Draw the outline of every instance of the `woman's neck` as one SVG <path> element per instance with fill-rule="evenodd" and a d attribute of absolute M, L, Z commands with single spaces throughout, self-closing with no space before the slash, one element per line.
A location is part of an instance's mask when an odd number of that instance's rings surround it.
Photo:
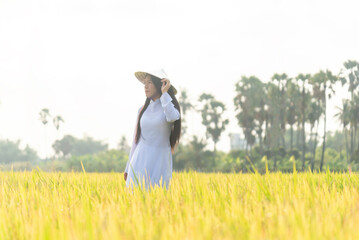
<path fill-rule="evenodd" d="M 154 102 L 155 101 L 160 98 L 160 95 L 157 95 L 151 98 Z"/>

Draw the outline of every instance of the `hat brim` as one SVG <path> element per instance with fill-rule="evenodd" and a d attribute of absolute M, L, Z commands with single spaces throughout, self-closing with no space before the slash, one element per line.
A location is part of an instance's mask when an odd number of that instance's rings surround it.
<path fill-rule="evenodd" d="M 144 84 L 144 80 L 147 73 L 148 74 L 153 75 L 151 74 L 146 72 L 138 71 L 134 73 L 135 77 L 143 84 Z M 172 88 L 175 95 L 177 94 L 177 90 L 171 83 L 171 87 L 169 88 Z"/>

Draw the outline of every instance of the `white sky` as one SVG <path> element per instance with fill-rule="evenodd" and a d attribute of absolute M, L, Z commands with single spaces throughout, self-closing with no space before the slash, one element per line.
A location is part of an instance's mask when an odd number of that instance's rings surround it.
<path fill-rule="evenodd" d="M 28 144 L 41 153 L 52 154 L 51 144 L 56 139 L 56 131 L 52 124 L 44 128 L 38 118 L 41 108 L 49 108 L 51 114 L 63 116 L 65 122 L 60 129 L 60 135 L 71 134 L 77 137 L 90 136 L 108 143 L 115 148 L 123 133 L 131 141 L 135 123 L 137 110 L 144 103 L 145 97 L 142 84 L 132 75 L 136 70 L 164 68 L 176 89 L 185 88 L 194 102 L 202 92 L 212 93 L 217 99 L 226 103 L 228 110 L 226 116 L 230 119 L 230 123 L 217 148 L 225 151 L 229 150 L 229 132 L 240 132 L 233 110 L 234 84 L 244 75 L 255 75 L 265 82 L 276 72 L 295 76 L 299 73 L 314 73 L 322 69 L 329 69 L 336 73 L 347 59 L 359 60 L 359 32 L 358 1 L 301 0 L 207 1 L 183 0 L 179 1 L 163 0 L 94 0 L 90 1 L 72 0 L 37 1 L 33 0 L 0 0 L 0 137 L 4 139 L 22 139 L 22 146 Z M 346 91 L 339 84 L 337 98 L 330 100 L 328 130 L 335 130 L 340 126 L 332 117 L 336 106 L 340 105 L 340 99 L 346 96 Z M 189 133 L 204 136 L 204 128 L 201 124 L 199 115 L 188 115 Z"/>

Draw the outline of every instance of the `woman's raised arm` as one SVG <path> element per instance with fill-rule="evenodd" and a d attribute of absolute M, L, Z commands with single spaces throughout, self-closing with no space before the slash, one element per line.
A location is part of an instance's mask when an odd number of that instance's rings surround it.
<path fill-rule="evenodd" d="M 165 114 L 167 122 L 173 122 L 179 119 L 180 119 L 180 114 L 178 110 L 177 110 L 172 102 L 172 99 L 170 95 L 166 92 L 164 92 L 161 96 L 160 98 L 161 104 Z"/>

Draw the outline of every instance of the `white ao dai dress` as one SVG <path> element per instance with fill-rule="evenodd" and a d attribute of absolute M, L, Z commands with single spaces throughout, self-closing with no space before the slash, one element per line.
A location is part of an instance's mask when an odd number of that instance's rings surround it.
<path fill-rule="evenodd" d="M 138 144 L 135 143 L 135 139 L 137 124 L 136 125 L 131 149 L 125 171 L 128 173 L 126 183 L 127 187 L 142 185 L 144 180 L 146 190 L 151 185 L 156 185 L 169 188 L 171 177 L 172 179 L 172 155 L 169 137 L 175 120 L 180 119 L 180 112 L 174 107 L 171 96 L 166 92 L 157 99 L 155 101 L 151 100 L 140 121 L 141 130 L 141 134 Z M 138 112 L 139 114 L 141 107 Z"/>

